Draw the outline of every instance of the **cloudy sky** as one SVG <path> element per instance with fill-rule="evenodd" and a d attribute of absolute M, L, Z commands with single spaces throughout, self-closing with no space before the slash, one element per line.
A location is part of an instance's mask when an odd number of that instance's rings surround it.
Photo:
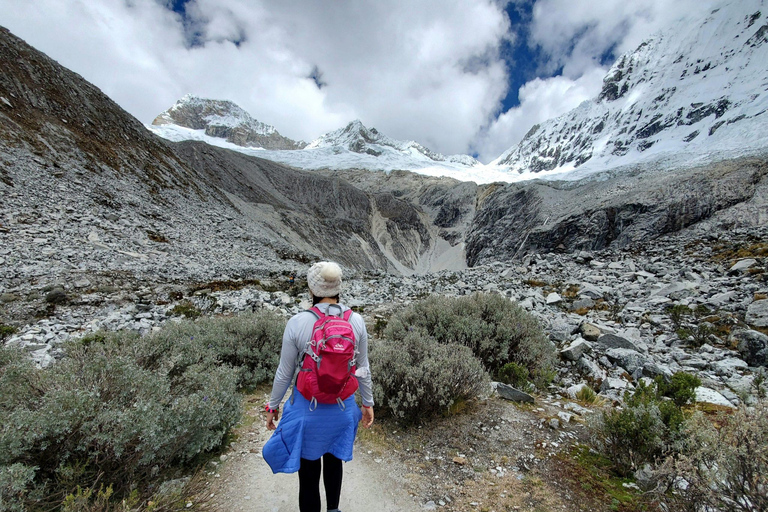
<path fill-rule="evenodd" d="M 533 124 L 564 113 L 599 93 L 603 76 L 616 57 L 691 9 L 702 9 L 716 0 L 325 0 L 0 0 L 0 24 L 91 82 L 145 124 L 185 94 L 234 101 L 259 120 L 273 125 L 285 136 L 308 141 L 357 119 L 395 139 L 413 139 L 443 154 L 470 153 L 486 163 L 520 140 Z"/>

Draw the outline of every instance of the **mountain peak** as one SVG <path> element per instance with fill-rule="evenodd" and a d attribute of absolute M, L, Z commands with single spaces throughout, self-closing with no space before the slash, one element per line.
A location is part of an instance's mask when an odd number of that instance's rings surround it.
<path fill-rule="evenodd" d="M 534 126 L 519 144 L 509 149 L 493 162 L 514 173 L 563 172 L 578 168 L 593 171 L 665 158 L 685 161 L 720 158 L 752 153 L 765 147 L 768 141 L 764 128 L 768 113 L 768 75 L 764 64 L 768 59 L 768 27 L 760 10 L 765 0 L 739 0 L 723 4 L 720 9 L 705 13 L 693 12 L 666 31 L 648 38 L 635 49 L 621 56 L 606 74 L 601 91 L 596 98 L 559 117 Z"/>
<path fill-rule="evenodd" d="M 221 138 L 239 146 L 269 149 L 295 149 L 305 146 L 303 142 L 297 142 L 287 138 L 278 133 L 274 126 L 263 123 L 255 119 L 247 112 L 232 101 L 202 98 L 191 94 L 186 94 L 167 110 L 159 115 L 153 120 L 152 125 L 156 126 L 173 125 L 194 130 L 204 130 L 205 134 L 212 137 Z"/>

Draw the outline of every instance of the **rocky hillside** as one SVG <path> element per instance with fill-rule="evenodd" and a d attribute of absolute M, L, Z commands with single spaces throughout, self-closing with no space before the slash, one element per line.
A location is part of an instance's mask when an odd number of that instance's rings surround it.
<path fill-rule="evenodd" d="M 4 289 L 35 281 L 51 281 L 85 273 L 118 273 L 154 275 L 165 280 L 189 280 L 288 269 L 320 257 L 334 258 L 352 268 L 378 268 L 406 272 L 417 266 L 423 254 L 436 246 L 435 230 L 411 206 L 386 193 L 365 193 L 336 177 L 311 174 L 201 143 L 173 144 L 155 136 L 94 87 L 2 29 L 0 33 L 0 55 L 9 64 L 0 78 L 0 154 L 4 202 L 0 218 L 0 256 L 3 264 L 0 273 Z"/>
<path fill-rule="evenodd" d="M 195 130 L 202 130 L 208 136 L 223 139 L 238 146 L 280 150 L 301 149 L 307 145 L 301 141 L 294 141 L 279 134 L 273 126 L 260 122 L 231 101 L 204 99 L 190 95 L 186 95 L 170 108 L 156 117 L 153 122 L 153 126 L 174 125 Z"/>
<path fill-rule="evenodd" d="M 178 281 L 293 269 L 314 258 L 333 258 L 355 269 L 380 269 L 406 275 L 516 258 L 535 252 L 625 247 L 707 221 L 710 228 L 750 228 L 766 222 L 765 165 L 761 159 L 740 160 L 677 172 L 645 168 L 607 173 L 583 181 L 484 185 L 394 171 L 387 174 L 360 170 L 305 172 L 199 142 L 170 143 L 153 135 L 97 89 L 3 30 L 0 34 L 0 51 L 9 65 L 0 79 L 0 187 L 5 198 L 0 223 L 3 289 L 91 273 L 124 272 Z"/>
<path fill-rule="evenodd" d="M 662 159 L 659 165 L 669 168 L 678 167 L 692 161 L 713 161 L 764 150 L 767 141 L 765 128 L 768 123 L 768 72 L 764 63 L 768 60 L 768 9 L 765 0 L 733 0 L 712 11 L 694 11 L 667 31 L 646 40 L 635 50 L 620 57 L 605 77 L 602 90 L 596 98 L 557 118 L 532 127 L 524 140 L 504 153 L 493 163 L 507 168 L 512 173 L 536 173 L 544 171 L 596 170 Z"/>

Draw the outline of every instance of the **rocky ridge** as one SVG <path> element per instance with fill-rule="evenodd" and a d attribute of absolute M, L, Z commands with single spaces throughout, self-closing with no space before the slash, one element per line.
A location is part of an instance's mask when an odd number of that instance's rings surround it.
<path fill-rule="evenodd" d="M 230 101 L 206 99 L 187 94 L 174 104 L 171 108 L 160 114 L 153 120 L 152 125 L 157 126 L 172 124 L 194 130 L 203 130 L 205 134 L 211 137 L 221 138 L 238 146 L 283 150 L 303 149 L 307 144 L 302 141 L 294 141 L 278 133 L 274 126 L 260 122 L 234 103 Z"/>

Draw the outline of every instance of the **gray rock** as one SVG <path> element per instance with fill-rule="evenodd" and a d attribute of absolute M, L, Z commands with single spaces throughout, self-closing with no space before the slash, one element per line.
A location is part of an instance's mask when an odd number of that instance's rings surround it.
<path fill-rule="evenodd" d="M 732 332 L 731 339 L 737 343 L 737 349 L 739 353 L 749 366 L 768 366 L 768 336 L 758 331 L 746 329 L 740 329 Z"/>
<path fill-rule="evenodd" d="M 530 395 L 515 388 L 507 384 L 503 383 L 497 383 L 496 390 L 500 397 L 508 400 L 517 402 L 534 403 L 534 398 Z"/>
<path fill-rule="evenodd" d="M 603 334 L 597 340 L 597 345 L 609 349 L 614 349 L 618 348 L 623 349 L 627 349 L 639 352 L 642 348 L 637 343 L 632 341 L 625 337 L 612 334 Z"/>
<path fill-rule="evenodd" d="M 719 307 L 735 298 L 736 294 L 734 291 L 729 291 L 714 295 L 706 300 L 705 303 L 712 306 Z"/>
<path fill-rule="evenodd" d="M 560 354 L 564 359 L 572 361 L 577 361 L 583 354 L 591 352 L 592 347 L 587 341 L 582 338 L 578 338 L 573 342 L 566 348 L 561 351 Z"/>
<path fill-rule="evenodd" d="M 748 307 L 745 320 L 747 324 L 759 327 L 768 327 L 768 299 L 763 299 L 752 302 Z"/>
<path fill-rule="evenodd" d="M 607 374 L 605 370 L 597 363 L 588 357 L 582 357 L 578 360 L 577 367 L 580 373 L 588 380 L 593 383 L 598 384 L 602 382 L 602 380 L 606 378 Z"/>
<path fill-rule="evenodd" d="M 634 350 L 625 348 L 613 348 L 606 351 L 606 355 L 610 361 L 624 369 L 629 373 L 633 374 L 637 371 L 642 369 L 648 360 L 645 356 Z"/>
<path fill-rule="evenodd" d="M 581 309 L 588 309 L 594 307 L 595 303 L 592 299 L 588 297 L 584 297 L 573 302 L 569 309 L 573 311 Z"/>
<path fill-rule="evenodd" d="M 748 368 L 748 364 L 741 359 L 733 357 L 726 358 L 717 360 L 711 363 L 711 366 L 717 375 L 722 376 L 730 376 L 740 370 L 745 370 Z"/>
<path fill-rule="evenodd" d="M 629 388 L 629 384 L 626 380 L 612 377 L 607 377 L 602 383 L 600 389 L 601 394 L 610 390 L 616 390 L 621 391 L 625 390 Z"/>
<path fill-rule="evenodd" d="M 669 367 L 664 365 L 657 362 L 648 362 L 643 366 L 642 370 L 643 376 L 654 378 L 660 375 L 665 381 L 669 382 L 671 379 L 674 373 Z"/>
<path fill-rule="evenodd" d="M 695 389 L 696 397 L 696 401 L 699 402 L 711 403 L 717 405 L 732 407 L 734 405 L 720 393 L 708 387 L 701 386 Z"/>
<path fill-rule="evenodd" d="M 557 293 L 553 292 L 549 294 L 548 294 L 546 298 L 546 302 L 548 305 L 555 304 L 562 302 L 562 297 Z"/>
<path fill-rule="evenodd" d="M 591 341 L 597 341 L 600 336 L 601 336 L 602 332 L 598 327 L 592 324 L 588 323 L 584 323 L 579 327 L 579 331 L 586 340 Z"/>
<path fill-rule="evenodd" d="M 748 258 L 750 259 L 744 259 L 740 260 L 731 267 L 729 271 L 741 271 L 746 270 L 752 267 L 758 263 L 755 259 Z"/>

